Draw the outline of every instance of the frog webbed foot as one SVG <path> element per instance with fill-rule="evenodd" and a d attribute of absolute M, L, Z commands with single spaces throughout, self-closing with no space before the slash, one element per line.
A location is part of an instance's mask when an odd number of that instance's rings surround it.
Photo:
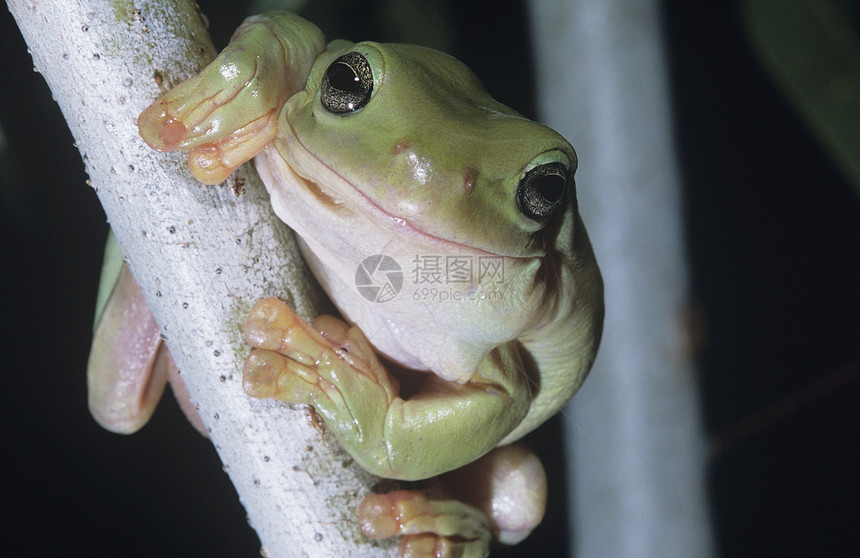
<path fill-rule="evenodd" d="M 154 149 L 165 152 L 181 149 L 189 150 L 188 164 L 193 175 L 204 184 L 217 184 L 223 181 L 240 165 L 253 157 L 275 138 L 280 110 L 289 97 L 302 89 L 314 60 L 325 48 L 324 36 L 314 25 L 292 14 L 280 12 L 249 17 L 236 32 L 225 50 L 199 74 L 181 83 L 144 110 L 138 118 L 139 135 Z"/>
<path fill-rule="evenodd" d="M 246 359 L 243 375 L 243 387 L 250 396 L 261 398 L 274 398 L 289 402 L 313 405 L 326 424 L 348 451 L 369 469 L 379 472 L 379 467 L 387 468 L 384 430 L 389 407 L 398 396 L 399 384 L 380 363 L 373 349 L 360 331 L 331 316 L 322 316 L 316 319 L 312 327 L 303 322 L 287 305 L 278 299 L 268 298 L 259 301 L 250 312 L 245 325 L 245 332 L 250 344 L 256 348 Z"/>
<path fill-rule="evenodd" d="M 482 557 L 488 555 L 491 542 L 515 544 L 525 539 L 542 520 L 545 512 L 547 487 L 545 473 L 537 456 L 523 446 L 517 444 L 494 449 L 473 463 L 440 477 L 440 482 L 425 490 L 400 490 L 384 494 L 373 494 L 365 498 L 359 508 L 359 523 L 366 536 L 377 539 L 401 535 L 400 556 L 414 558 L 465 557 Z"/>
<path fill-rule="evenodd" d="M 489 521 L 484 511 L 456 499 L 437 486 L 427 490 L 403 490 L 367 496 L 360 505 L 358 514 L 361 527 L 365 535 L 375 540 L 395 536 L 403 536 L 400 543 L 400 556 L 413 558 L 484 557 L 488 555 L 492 536 Z"/>

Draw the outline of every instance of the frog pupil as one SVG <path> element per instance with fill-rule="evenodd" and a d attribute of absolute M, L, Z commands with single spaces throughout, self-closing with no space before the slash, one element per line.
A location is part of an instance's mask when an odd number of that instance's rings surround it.
<path fill-rule="evenodd" d="M 520 182 L 516 198 L 519 209 L 523 214 L 531 219 L 538 221 L 545 219 L 562 207 L 567 187 L 568 170 L 563 164 L 555 162 L 538 166 L 528 171 Z"/>
<path fill-rule="evenodd" d="M 335 62 L 329 72 L 328 77 L 330 85 L 336 89 L 347 92 L 352 92 L 356 90 L 356 85 L 360 82 L 359 78 L 348 65 L 343 62 Z"/>

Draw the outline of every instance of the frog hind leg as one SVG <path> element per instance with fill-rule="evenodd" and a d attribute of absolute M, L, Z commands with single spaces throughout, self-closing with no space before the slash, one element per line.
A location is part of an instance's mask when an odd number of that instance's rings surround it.
<path fill-rule="evenodd" d="M 168 381 L 170 358 L 163 349 L 159 328 L 143 298 L 141 291 L 128 268 L 123 264 L 117 280 L 96 324 L 87 369 L 88 405 L 93 418 L 104 428 L 114 433 L 131 434 L 140 429 L 151 417 Z"/>
<path fill-rule="evenodd" d="M 208 438 L 208 432 L 190 399 L 187 388 L 169 351 L 161 338 L 160 331 L 137 283 L 124 261 L 120 247 L 111 230 L 106 243 L 97 303 L 94 332 L 87 369 L 88 403 L 91 414 L 100 425 L 112 432 L 130 434 L 140 429 L 149 419 L 162 395 L 165 383 L 169 382 L 180 408 L 197 431 Z"/>

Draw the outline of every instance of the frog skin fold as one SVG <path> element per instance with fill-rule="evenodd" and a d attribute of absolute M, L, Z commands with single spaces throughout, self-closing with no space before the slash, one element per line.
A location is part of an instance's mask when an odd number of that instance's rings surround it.
<path fill-rule="evenodd" d="M 137 120 L 142 138 L 157 151 L 188 150 L 190 171 L 203 183 L 218 184 L 253 157 L 277 215 L 297 233 L 305 260 L 346 321 L 324 315 L 308 326 L 277 298 L 259 300 L 246 319 L 245 334 L 253 348 L 244 365 L 243 386 L 248 395 L 312 405 L 333 434 L 362 467 L 379 476 L 401 480 L 442 479 L 425 487 L 367 496 L 357 513 L 364 533 L 375 538 L 401 535 L 402 556 L 487 556 L 492 539 L 510 545 L 524 538 L 544 517 L 546 478 L 538 458 L 515 442 L 557 412 L 578 391 L 595 357 L 603 323 L 602 281 L 576 202 L 573 176 L 577 158 L 571 145 L 553 130 L 529 120 L 491 98 L 468 67 L 447 55 L 418 45 L 326 42 L 317 27 L 295 15 L 276 12 L 246 19 L 221 55 L 199 74 L 176 87 L 146 109 Z M 130 274 L 125 271 L 102 287 L 111 292 L 96 328 L 89 372 L 91 410 L 105 428 L 130 433 L 146 422 L 166 380 L 169 357 L 157 357 L 156 327 Z M 383 261 L 399 265 L 402 283 L 382 301 L 356 281 L 359 276 L 377 281 Z M 130 340 L 149 339 L 139 354 L 128 356 Z"/>

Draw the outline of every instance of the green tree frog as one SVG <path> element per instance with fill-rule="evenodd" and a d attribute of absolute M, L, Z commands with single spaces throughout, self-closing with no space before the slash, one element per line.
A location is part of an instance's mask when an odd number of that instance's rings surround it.
<path fill-rule="evenodd" d="M 239 165 L 253 157 L 277 215 L 297 233 L 305 260 L 346 321 L 324 316 L 308 326 L 278 299 L 261 299 L 248 315 L 244 330 L 252 348 L 244 367 L 243 384 L 248 395 L 311 405 L 359 465 L 381 477 L 408 480 L 426 479 L 449 473 L 449 490 L 404 490 L 367 497 L 357 513 L 364 532 L 373 538 L 403 535 L 403 556 L 486 556 L 492 537 L 509 544 L 523 539 L 542 518 L 546 493 L 544 471 L 534 456 L 513 443 L 552 416 L 579 389 L 595 357 L 603 322 L 602 282 L 576 202 L 574 189 L 575 151 L 563 137 L 492 99 L 466 65 L 438 51 L 413 45 L 336 41 L 326 44 L 320 31 L 307 21 L 285 12 L 246 19 L 226 49 L 201 74 L 179 85 L 145 110 L 138 119 L 141 136 L 156 150 L 188 149 L 191 172 L 204 183 L 219 184 Z M 92 407 L 116 407 L 109 381 L 93 380 L 101 388 Z"/>

